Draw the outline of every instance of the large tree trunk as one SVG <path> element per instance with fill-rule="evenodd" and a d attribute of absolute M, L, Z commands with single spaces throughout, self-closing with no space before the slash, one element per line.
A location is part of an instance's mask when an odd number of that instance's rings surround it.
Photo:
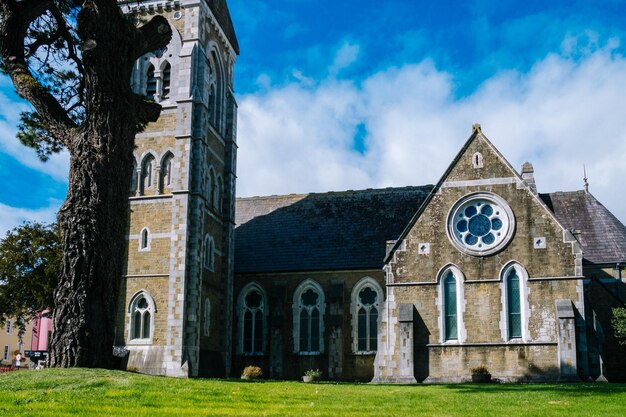
<path fill-rule="evenodd" d="M 132 165 L 132 146 L 135 132 L 123 128 L 129 124 L 120 121 L 113 121 L 116 132 L 111 132 L 111 126 L 94 126 L 92 131 L 82 133 L 76 140 L 76 147 L 71 150 L 71 163 L 68 196 L 57 218 L 62 235 L 63 259 L 60 283 L 55 293 L 54 331 L 51 347 L 51 366 L 112 367 L 115 315 L 120 278 L 122 273 L 127 229 L 128 194 Z M 111 104 L 119 112 L 124 110 L 119 104 Z"/>
<path fill-rule="evenodd" d="M 116 0 L 88 0 L 64 2 L 52 0 L 0 0 L 0 54 L 2 70 L 10 75 L 18 93 L 33 105 L 41 121 L 41 128 L 69 150 L 71 160 L 68 196 L 58 215 L 59 228 L 62 236 L 63 259 L 59 285 L 55 292 L 54 329 L 50 349 L 51 366 L 111 367 L 113 360 L 112 352 L 119 281 L 122 273 L 127 229 L 128 195 L 130 182 L 134 136 L 145 124 L 158 118 L 161 107 L 134 94 L 130 87 L 130 75 L 135 60 L 147 53 L 165 47 L 171 38 L 172 32 L 167 20 L 160 15 L 138 28 L 120 12 Z M 76 75 L 80 81 L 77 103 L 84 105 L 84 118 L 76 121 L 67 110 L 72 103 L 61 104 L 41 78 L 32 72 L 28 57 L 33 48 L 45 44 L 62 50 L 65 45 L 65 56 L 72 59 L 76 66 Z M 56 23 L 48 35 L 33 40 L 27 29 L 42 19 L 49 22 L 52 17 Z M 73 7 L 81 8 L 75 17 Z M 79 58 L 75 48 L 80 48 L 82 54 Z"/>
<path fill-rule="evenodd" d="M 111 367 L 113 363 L 114 330 L 120 278 L 123 272 L 129 206 L 128 199 L 131 176 L 135 133 L 148 121 L 157 119 L 161 106 L 147 103 L 130 91 L 130 75 L 139 51 L 149 51 L 166 45 L 172 34 L 164 18 L 154 19 L 138 31 L 122 16 L 115 2 L 104 0 L 85 2 L 78 18 L 78 33 L 83 41 L 92 40 L 91 48 L 83 53 L 86 119 L 80 128 L 74 130 L 68 147 L 71 159 L 68 196 L 58 215 L 58 220 L 62 238 L 63 260 L 60 281 L 55 293 L 54 332 L 52 337 L 50 362 L 51 366 Z"/>

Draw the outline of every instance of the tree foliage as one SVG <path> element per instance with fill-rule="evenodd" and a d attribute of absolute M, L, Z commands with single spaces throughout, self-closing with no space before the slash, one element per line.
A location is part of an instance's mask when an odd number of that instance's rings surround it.
<path fill-rule="evenodd" d="M 16 317 L 20 326 L 20 331 L 24 331 L 25 323 L 33 319 L 46 310 L 51 313 L 54 304 L 53 297 L 53 291 L 57 284 L 60 268 L 61 253 L 58 232 L 55 224 L 48 225 L 37 223 L 26 223 L 9 231 L 0 242 L 0 324 L 4 324 L 5 320 L 10 317 Z"/>
<path fill-rule="evenodd" d="M 611 324 L 616 338 L 621 345 L 626 345 L 626 308 L 624 307 L 612 308 L 612 313 Z"/>
<path fill-rule="evenodd" d="M 134 64 L 141 56 L 163 49 L 171 39 L 172 31 L 166 19 L 158 14 L 142 25 L 133 17 L 122 14 L 116 0 L 0 0 L 0 70 L 9 75 L 18 94 L 30 102 L 32 110 L 22 115 L 18 140 L 35 149 L 41 159 L 47 159 L 50 154 L 66 148 L 71 156 L 67 198 L 57 214 L 62 254 L 58 284 L 54 294 L 54 331 L 51 344 L 51 366 L 69 366 L 111 367 L 114 324 L 120 278 L 122 274 L 128 219 L 128 192 L 131 178 L 135 134 L 160 116 L 161 105 L 131 91 L 130 80 Z"/>

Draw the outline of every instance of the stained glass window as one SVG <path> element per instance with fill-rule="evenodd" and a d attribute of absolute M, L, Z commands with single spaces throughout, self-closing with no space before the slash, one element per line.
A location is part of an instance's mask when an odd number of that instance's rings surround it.
<path fill-rule="evenodd" d="M 444 286 L 443 290 L 444 294 L 444 308 L 445 318 L 444 322 L 445 336 L 445 340 L 458 340 L 457 302 L 456 279 L 452 273 L 453 272 L 448 272 L 443 284 Z"/>

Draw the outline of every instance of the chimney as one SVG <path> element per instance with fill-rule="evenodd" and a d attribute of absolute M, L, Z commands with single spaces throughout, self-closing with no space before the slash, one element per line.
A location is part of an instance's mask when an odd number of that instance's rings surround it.
<path fill-rule="evenodd" d="M 537 189 L 534 177 L 534 170 L 533 165 L 529 162 L 525 162 L 522 167 L 522 171 L 521 174 L 522 178 L 526 184 L 534 194 L 537 194 Z"/>

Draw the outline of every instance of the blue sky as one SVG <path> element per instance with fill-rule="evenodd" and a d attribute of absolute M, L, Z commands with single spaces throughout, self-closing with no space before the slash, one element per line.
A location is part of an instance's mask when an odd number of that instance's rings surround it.
<path fill-rule="evenodd" d="M 481 123 L 485 133 L 517 169 L 527 160 L 534 164 L 539 192 L 582 189 L 583 163 L 587 168 L 593 194 L 626 223 L 626 198 L 621 180 L 626 176 L 626 57 L 626 1 L 501 1 L 341 0 L 229 0 L 229 5 L 240 45 L 235 84 L 239 108 L 238 194 L 242 196 L 427 184 L 436 182 L 469 134 L 472 123 Z M 68 159 L 63 153 L 42 164 L 31 150 L 21 147 L 14 136 L 20 110 L 27 108 L 16 97 L 6 76 L 0 79 L 0 179 L 4 180 L 5 192 L 0 195 L 0 233 L 26 219 L 50 221 L 65 195 Z"/>

